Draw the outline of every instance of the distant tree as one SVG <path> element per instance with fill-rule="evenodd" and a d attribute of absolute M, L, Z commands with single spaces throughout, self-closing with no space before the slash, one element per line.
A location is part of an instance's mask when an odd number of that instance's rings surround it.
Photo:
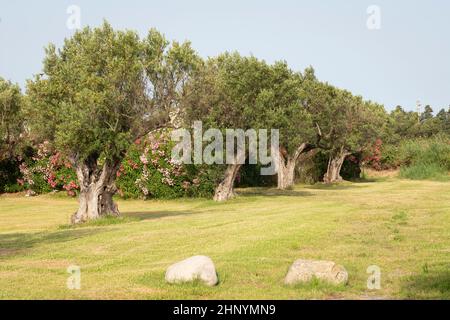
<path fill-rule="evenodd" d="M 119 211 L 112 198 L 116 191 L 115 181 L 118 169 L 129 145 L 136 139 L 157 126 L 164 125 L 168 118 L 168 108 L 172 106 L 191 69 L 188 65 L 193 54 L 188 44 L 180 46 L 175 43 L 168 49 L 168 44 L 162 36 L 153 29 L 147 38 L 142 42 L 136 33 L 131 31 L 115 31 L 106 21 L 101 27 L 93 29 L 87 28 L 76 32 L 72 38 L 66 39 L 62 48 L 58 50 L 51 44 L 46 50 L 43 74 L 28 82 L 30 126 L 36 136 L 53 142 L 57 149 L 68 157 L 75 169 L 80 187 L 79 208 L 72 218 L 72 223 L 78 223 L 108 215 L 119 215 Z"/>
<path fill-rule="evenodd" d="M 11 159 L 14 157 L 15 149 L 20 137 L 23 127 L 23 119 L 21 110 L 24 101 L 21 92 L 20 87 L 16 84 L 14 84 L 0 77 L 0 160 L 7 158 Z"/>
<path fill-rule="evenodd" d="M 423 122 L 433 118 L 433 110 L 431 106 L 430 105 L 426 105 L 424 111 L 420 116 L 420 121 Z"/>
<path fill-rule="evenodd" d="M 450 106 L 447 112 L 444 108 L 439 111 L 436 116 L 440 124 L 441 132 L 445 133 L 450 135 Z"/>
<path fill-rule="evenodd" d="M 420 124 L 418 121 L 418 114 L 415 112 L 406 112 L 401 106 L 397 106 L 395 110 L 390 113 L 391 121 L 392 128 L 393 128 L 389 143 L 397 144 L 403 139 L 418 137 L 420 133 Z"/>

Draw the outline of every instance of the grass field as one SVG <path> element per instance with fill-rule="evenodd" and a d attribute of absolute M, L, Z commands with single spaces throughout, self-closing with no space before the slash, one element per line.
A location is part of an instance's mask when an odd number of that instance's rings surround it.
<path fill-rule="evenodd" d="M 329 186 L 297 186 L 294 190 L 281 192 L 271 189 L 253 189 L 239 190 L 240 196 L 226 204 L 205 200 L 143 201 L 119 201 L 119 207 L 124 215 L 123 219 L 107 220 L 81 227 L 72 228 L 67 225 L 70 215 L 77 207 L 76 200 L 57 195 L 48 195 L 31 198 L 15 195 L 0 196 L 0 299 L 270 299 L 382 299 L 427 298 L 450 299 L 450 181 L 414 181 L 385 178 L 375 182 L 351 183 Z M 315 282 L 307 285 L 287 287 L 282 282 L 290 264 L 298 258 L 331 260 L 345 266 L 349 274 L 349 284 L 344 287 L 335 287 Z M 169 285 L 164 282 L 165 269 L 173 263 L 196 254 L 208 255 L 214 260 L 221 283 L 210 289 L 199 284 Z M 81 266 L 81 290 L 66 289 L 67 269 L 71 265 Z M 371 264 L 381 267 L 381 290 L 368 290 L 366 286 L 368 275 L 366 271 Z"/>

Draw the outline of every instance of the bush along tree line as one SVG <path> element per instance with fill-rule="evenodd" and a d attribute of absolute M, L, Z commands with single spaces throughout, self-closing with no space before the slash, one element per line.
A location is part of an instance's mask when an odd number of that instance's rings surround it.
<path fill-rule="evenodd" d="M 120 215 L 113 198 L 116 194 L 124 198 L 144 198 L 211 197 L 218 201 L 233 198 L 235 186 L 275 186 L 280 189 L 289 189 L 296 181 L 333 183 L 359 176 L 361 165 L 370 166 L 377 170 L 400 168 L 404 177 L 416 179 L 447 176 L 450 165 L 450 109 L 443 109 L 435 114 L 429 105 L 423 113 L 408 112 L 399 106 L 388 114 L 383 106 L 317 79 L 312 66 L 301 72 L 292 71 L 284 61 L 271 64 L 252 56 L 245 57 L 235 53 L 226 53 L 207 59 L 201 59 L 188 42 L 170 42 L 154 28 L 143 39 L 134 31 L 116 31 L 105 21 L 101 27 L 79 30 L 58 49 L 51 44 L 46 49 L 42 73 L 29 80 L 23 95 L 18 85 L 0 78 L 0 192 L 44 193 L 54 191 L 64 191 L 79 198 L 79 209 L 71 216 L 74 224 L 109 215 Z M 278 171 L 274 176 L 259 175 L 260 164 L 220 164 L 208 165 L 199 163 L 183 164 L 170 159 L 174 142 L 170 140 L 172 129 L 191 128 L 196 121 L 201 121 L 204 129 L 279 129 L 279 145 L 276 151 Z M 235 154 L 235 161 L 239 157 L 249 158 L 248 143 L 242 154 Z"/>

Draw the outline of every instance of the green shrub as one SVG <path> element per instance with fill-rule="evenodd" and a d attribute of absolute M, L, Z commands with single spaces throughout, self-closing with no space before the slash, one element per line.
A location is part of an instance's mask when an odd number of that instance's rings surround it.
<path fill-rule="evenodd" d="M 400 173 L 402 177 L 412 179 L 438 179 L 442 177 L 447 177 L 450 170 L 450 139 L 446 136 L 442 135 L 427 139 L 419 139 L 409 140 L 402 143 L 399 148 L 399 161 L 401 165 L 401 171 Z"/>
<path fill-rule="evenodd" d="M 393 169 L 397 168 L 401 165 L 399 155 L 399 150 L 398 146 L 390 144 L 383 144 L 381 148 L 380 165 L 380 169 L 384 170 L 389 169 Z"/>
<path fill-rule="evenodd" d="M 436 164 L 418 164 L 407 167 L 402 167 L 400 171 L 400 175 L 401 177 L 413 180 L 436 179 L 438 180 L 447 178 L 448 174 L 446 169 Z"/>

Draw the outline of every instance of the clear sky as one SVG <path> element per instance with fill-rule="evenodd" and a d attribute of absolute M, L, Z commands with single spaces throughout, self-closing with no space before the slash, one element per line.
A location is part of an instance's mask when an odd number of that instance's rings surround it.
<path fill-rule="evenodd" d="M 319 78 L 385 105 L 388 110 L 399 104 L 413 111 L 417 100 L 430 105 L 436 110 L 450 105 L 450 1 L 444 0 L 394 0 L 315 0 L 277 1 L 193 0 L 189 1 L 173 0 L 121 0 L 42 0 L 38 1 L 20 0 L 0 0 L 0 75 L 24 86 L 25 80 L 40 72 L 44 53 L 43 48 L 50 42 L 60 46 L 64 38 L 75 32 L 66 27 L 68 6 L 77 5 L 81 10 L 81 25 L 97 26 L 106 18 L 114 27 L 134 29 L 144 36 L 150 27 L 155 27 L 171 39 L 191 41 L 195 49 L 204 57 L 216 55 L 224 51 L 236 50 L 245 55 L 252 54 L 267 61 L 286 60 L 293 69 L 301 70 L 310 65 L 314 67 Z M 366 26 L 369 15 L 366 11 L 370 5 L 376 5 L 381 9 L 380 20 L 381 29 L 371 30 Z"/>

